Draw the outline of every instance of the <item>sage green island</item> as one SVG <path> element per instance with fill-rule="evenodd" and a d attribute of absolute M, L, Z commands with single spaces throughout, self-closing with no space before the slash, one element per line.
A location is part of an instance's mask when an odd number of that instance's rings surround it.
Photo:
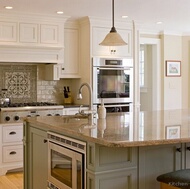
<path fill-rule="evenodd" d="M 190 110 L 171 110 L 163 111 L 141 112 L 137 110 L 127 113 L 115 113 L 107 114 L 106 119 L 94 119 L 95 126 L 88 128 L 88 118 L 81 116 L 61 116 L 43 117 L 27 118 L 24 123 L 24 181 L 25 189 L 47 189 L 48 173 L 48 142 L 47 133 L 51 132 L 63 136 L 80 141 L 86 144 L 84 161 L 85 177 L 85 183 L 84 188 L 90 189 L 159 189 L 160 183 L 155 179 L 158 175 L 172 171 L 186 168 L 190 168 Z"/>

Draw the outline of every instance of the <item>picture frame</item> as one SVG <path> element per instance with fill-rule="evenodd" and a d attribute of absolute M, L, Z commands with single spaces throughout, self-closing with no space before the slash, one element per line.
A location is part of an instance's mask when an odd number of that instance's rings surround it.
<path fill-rule="evenodd" d="M 180 138 L 181 134 L 181 125 L 173 125 L 171 126 L 166 126 L 165 134 L 165 138 L 168 139 L 175 139 Z"/>
<path fill-rule="evenodd" d="M 169 77 L 180 77 L 181 75 L 181 61 L 173 60 L 167 60 L 166 63 L 166 76 Z"/>

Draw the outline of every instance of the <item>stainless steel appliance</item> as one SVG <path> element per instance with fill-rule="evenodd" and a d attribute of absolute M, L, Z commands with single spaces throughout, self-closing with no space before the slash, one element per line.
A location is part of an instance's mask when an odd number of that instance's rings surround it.
<path fill-rule="evenodd" d="M 53 189 L 86 189 L 86 155 L 86 143 L 75 139 L 72 139 L 68 137 L 54 133 L 50 132 L 48 132 L 48 188 Z"/>
<path fill-rule="evenodd" d="M 1 123 L 11 123 L 18 122 L 22 123 L 23 122 L 22 118 L 26 117 L 43 116 L 56 116 L 63 115 L 63 107 L 62 105 L 58 105 L 54 103 L 46 102 L 33 102 L 29 103 L 12 103 L 4 105 L 0 107 L 0 119 Z"/>
<path fill-rule="evenodd" d="M 102 100 L 103 99 L 107 112 L 126 112 L 131 111 L 132 104 L 133 100 L 133 59 L 109 58 L 93 57 L 93 105 L 98 107 Z"/>

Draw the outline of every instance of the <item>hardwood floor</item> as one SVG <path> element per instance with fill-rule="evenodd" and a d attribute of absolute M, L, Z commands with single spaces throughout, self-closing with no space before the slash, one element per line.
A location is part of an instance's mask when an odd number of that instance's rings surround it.
<path fill-rule="evenodd" d="M 16 173 L 9 173 L 4 176 L 0 176 L 0 189 L 23 189 L 23 172 L 18 172 Z"/>

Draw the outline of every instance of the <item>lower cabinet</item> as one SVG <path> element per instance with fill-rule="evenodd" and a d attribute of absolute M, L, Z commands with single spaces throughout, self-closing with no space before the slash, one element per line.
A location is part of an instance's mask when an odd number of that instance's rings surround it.
<path fill-rule="evenodd" d="M 23 149 L 22 140 L 23 136 L 22 134 L 23 130 L 23 126 L 22 123 L 16 123 L 12 124 L 1 124 L 0 127 L 0 175 L 5 175 L 8 171 L 17 170 L 22 170 L 23 166 Z"/>
<path fill-rule="evenodd" d="M 183 152 L 182 145 L 180 144 L 171 144 L 169 145 L 163 145 L 153 146 L 139 147 L 139 189 L 160 189 L 160 183 L 155 179 L 161 174 L 166 173 L 172 171 L 178 170 L 182 168 L 182 162 Z"/>
<path fill-rule="evenodd" d="M 87 189 L 116 189 L 114 188 L 121 189 L 137 189 L 137 147 L 131 148 L 121 148 L 107 147 L 99 145 L 92 143 L 88 143 L 87 150 Z"/>
<path fill-rule="evenodd" d="M 183 152 L 184 150 L 184 160 L 185 158 L 184 163 L 184 168 L 189 169 L 190 169 L 190 143 L 185 143 L 184 146 L 183 150 L 184 148 Z"/>
<path fill-rule="evenodd" d="M 86 161 L 86 189 L 137 189 L 160 189 L 160 184 L 156 179 L 158 175 L 172 171 L 190 167 L 190 143 L 175 144 L 134 147 L 108 147 L 90 142 L 87 142 Z M 48 156 L 47 131 L 36 128 L 32 125 L 24 123 L 24 172 L 25 170 L 24 179 L 24 189 L 47 189 L 48 167 Z"/>
<path fill-rule="evenodd" d="M 27 127 L 27 125 L 25 125 L 25 134 L 26 139 L 25 144 L 24 169 L 25 172 L 24 177 L 24 188 L 27 189 L 45 189 L 47 188 L 47 184 L 48 164 L 48 155 L 47 136 L 47 132 L 42 130 L 31 127 Z"/>

